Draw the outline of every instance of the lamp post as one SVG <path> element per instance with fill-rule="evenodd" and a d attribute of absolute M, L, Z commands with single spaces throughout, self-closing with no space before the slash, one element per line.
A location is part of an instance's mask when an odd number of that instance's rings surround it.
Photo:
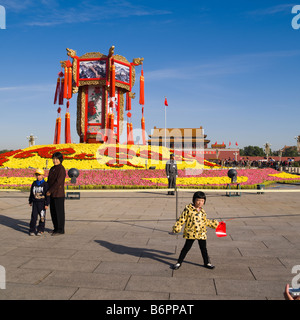
<path fill-rule="evenodd" d="M 293 138 L 295 138 L 297 142 L 297 152 L 300 153 L 300 135 L 299 135 Z"/>
<path fill-rule="evenodd" d="M 267 158 L 267 162 L 268 160 L 268 159 L 270 152 L 270 148 L 271 144 L 267 142 L 264 147 L 265 147 L 265 151 Z"/>
<path fill-rule="evenodd" d="M 36 145 L 35 144 L 35 140 L 38 138 L 32 134 L 31 135 L 26 137 L 28 139 L 29 143 L 29 147 Z"/>
<path fill-rule="evenodd" d="M 281 162 L 283 151 L 281 148 L 279 151 L 279 161 Z"/>
<path fill-rule="evenodd" d="M 238 152 L 234 152 L 233 155 L 235 156 L 235 160 L 237 163 L 237 158 Z"/>

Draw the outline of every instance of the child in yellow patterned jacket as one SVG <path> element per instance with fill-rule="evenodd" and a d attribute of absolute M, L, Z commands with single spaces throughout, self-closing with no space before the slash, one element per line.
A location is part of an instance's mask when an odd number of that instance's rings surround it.
<path fill-rule="evenodd" d="M 172 268 L 175 270 L 179 269 L 186 255 L 191 248 L 195 240 L 198 240 L 198 242 L 204 262 L 204 266 L 209 269 L 213 269 L 214 267 L 210 262 L 207 252 L 206 244 L 207 234 L 206 226 L 216 229 L 219 223 L 216 219 L 211 220 L 207 218 L 206 212 L 204 211 L 203 206 L 206 201 L 206 196 L 204 192 L 199 191 L 193 194 L 193 203 L 187 205 L 173 227 L 173 233 L 179 233 L 183 225 L 185 225 L 183 236 L 186 240 L 185 244 L 181 252 L 177 262 Z"/>

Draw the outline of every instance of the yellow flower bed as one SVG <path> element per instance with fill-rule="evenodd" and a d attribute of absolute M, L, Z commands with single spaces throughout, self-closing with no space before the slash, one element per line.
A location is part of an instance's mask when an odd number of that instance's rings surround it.
<path fill-rule="evenodd" d="M 178 177 L 176 180 L 176 184 L 179 185 L 208 185 L 223 184 L 227 184 L 231 183 L 231 179 L 228 177 L 186 177 L 182 178 Z M 157 183 L 161 183 L 167 185 L 168 185 L 168 179 L 166 178 L 144 178 L 145 180 L 149 180 L 152 182 Z M 240 176 L 238 177 L 237 178 L 237 183 L 247 182 L 248 178 L 249 177 L 244 176 Z"/>
<path fill-rule="evenodd" d="M 25 185 L 32 184 L 35 179 L 36 181 L 36 178 L 35 177 L 29 178 L 31 177 L 0 177 L 0 185 Z"/>
<path fill-rule="evenodd" d="M 0 185 L 31 185 L 36 179 L 34 176 L 32 177 L 0 177 Z M 71 180 L 70 178 L 66 178 L 66 180 L 67 182 Z"/>
<path fill-rule="evenodd" d="M 298 175 L 282 172 L 281 173 L 275 174 L 269 174 L 269 176 L 277 177 L 283 179 L 291 179 L 299 177 L 300 176 L 296 176 Z"/>

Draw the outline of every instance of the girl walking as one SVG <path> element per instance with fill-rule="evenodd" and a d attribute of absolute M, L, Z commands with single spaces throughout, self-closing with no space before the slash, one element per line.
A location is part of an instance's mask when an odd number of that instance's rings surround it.
<path fill-rule="evenodd" d="M 212 220 L 208 219 L 203 207 L 206 202 L 206 196 L 204 192 L 199 191 L 194 193 L 192 203 L 186 206 L 181 215 L 177 220 L 173 228 L 173 233 L 179 233 L 184 223 L 185 225 L 183 236 L 186 240 L 185 244 L 181 251 L 180 255 L 176 264 L 171 267 L 175 270 L 179 269 L 184 259 L 191 248 L 195 240 L 198 240 L 198 242 L 203 259 L 204 263 L 204 267 L 211 269 L 215 268 L 211 263 L 208 255 L 206 246 L 207 232 L 206 226 L 216 229 L 219 223 L 218 221 L 214 219 Z"/>

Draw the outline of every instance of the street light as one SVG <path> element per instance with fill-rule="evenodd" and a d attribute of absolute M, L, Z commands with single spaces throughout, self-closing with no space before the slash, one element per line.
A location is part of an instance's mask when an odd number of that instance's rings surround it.
<path fill-rule="evenodd" d="M 37 138 L 37 136 L 34 136 L 32 133 L 31 135 L 26 137 L 28 139 L 29 143 L 29 147 L 34 146 L 35 145 L 35 141 Z"/>
<path fill-rule="evenodd" d="M 237 157 L 239 153 L 238 152 L 234 152 L 233 154 L 235 157 L 235 161 L 237 161 Z"/>
<path fill-rule="evenodd" d="M 265 147 L 265 152 L 267 157 L 267 161 L 268 161 L 268 157 L 270 152 L 270 148 L 271 144 L 267 142 L 264 147 Z"/>
<path fill-rule="evenodd" d="M 299 135 L 293 138 L 295 138 L 297 142 L 297 151 L 299 154 L 300 150 L 300 135 Z"/>

